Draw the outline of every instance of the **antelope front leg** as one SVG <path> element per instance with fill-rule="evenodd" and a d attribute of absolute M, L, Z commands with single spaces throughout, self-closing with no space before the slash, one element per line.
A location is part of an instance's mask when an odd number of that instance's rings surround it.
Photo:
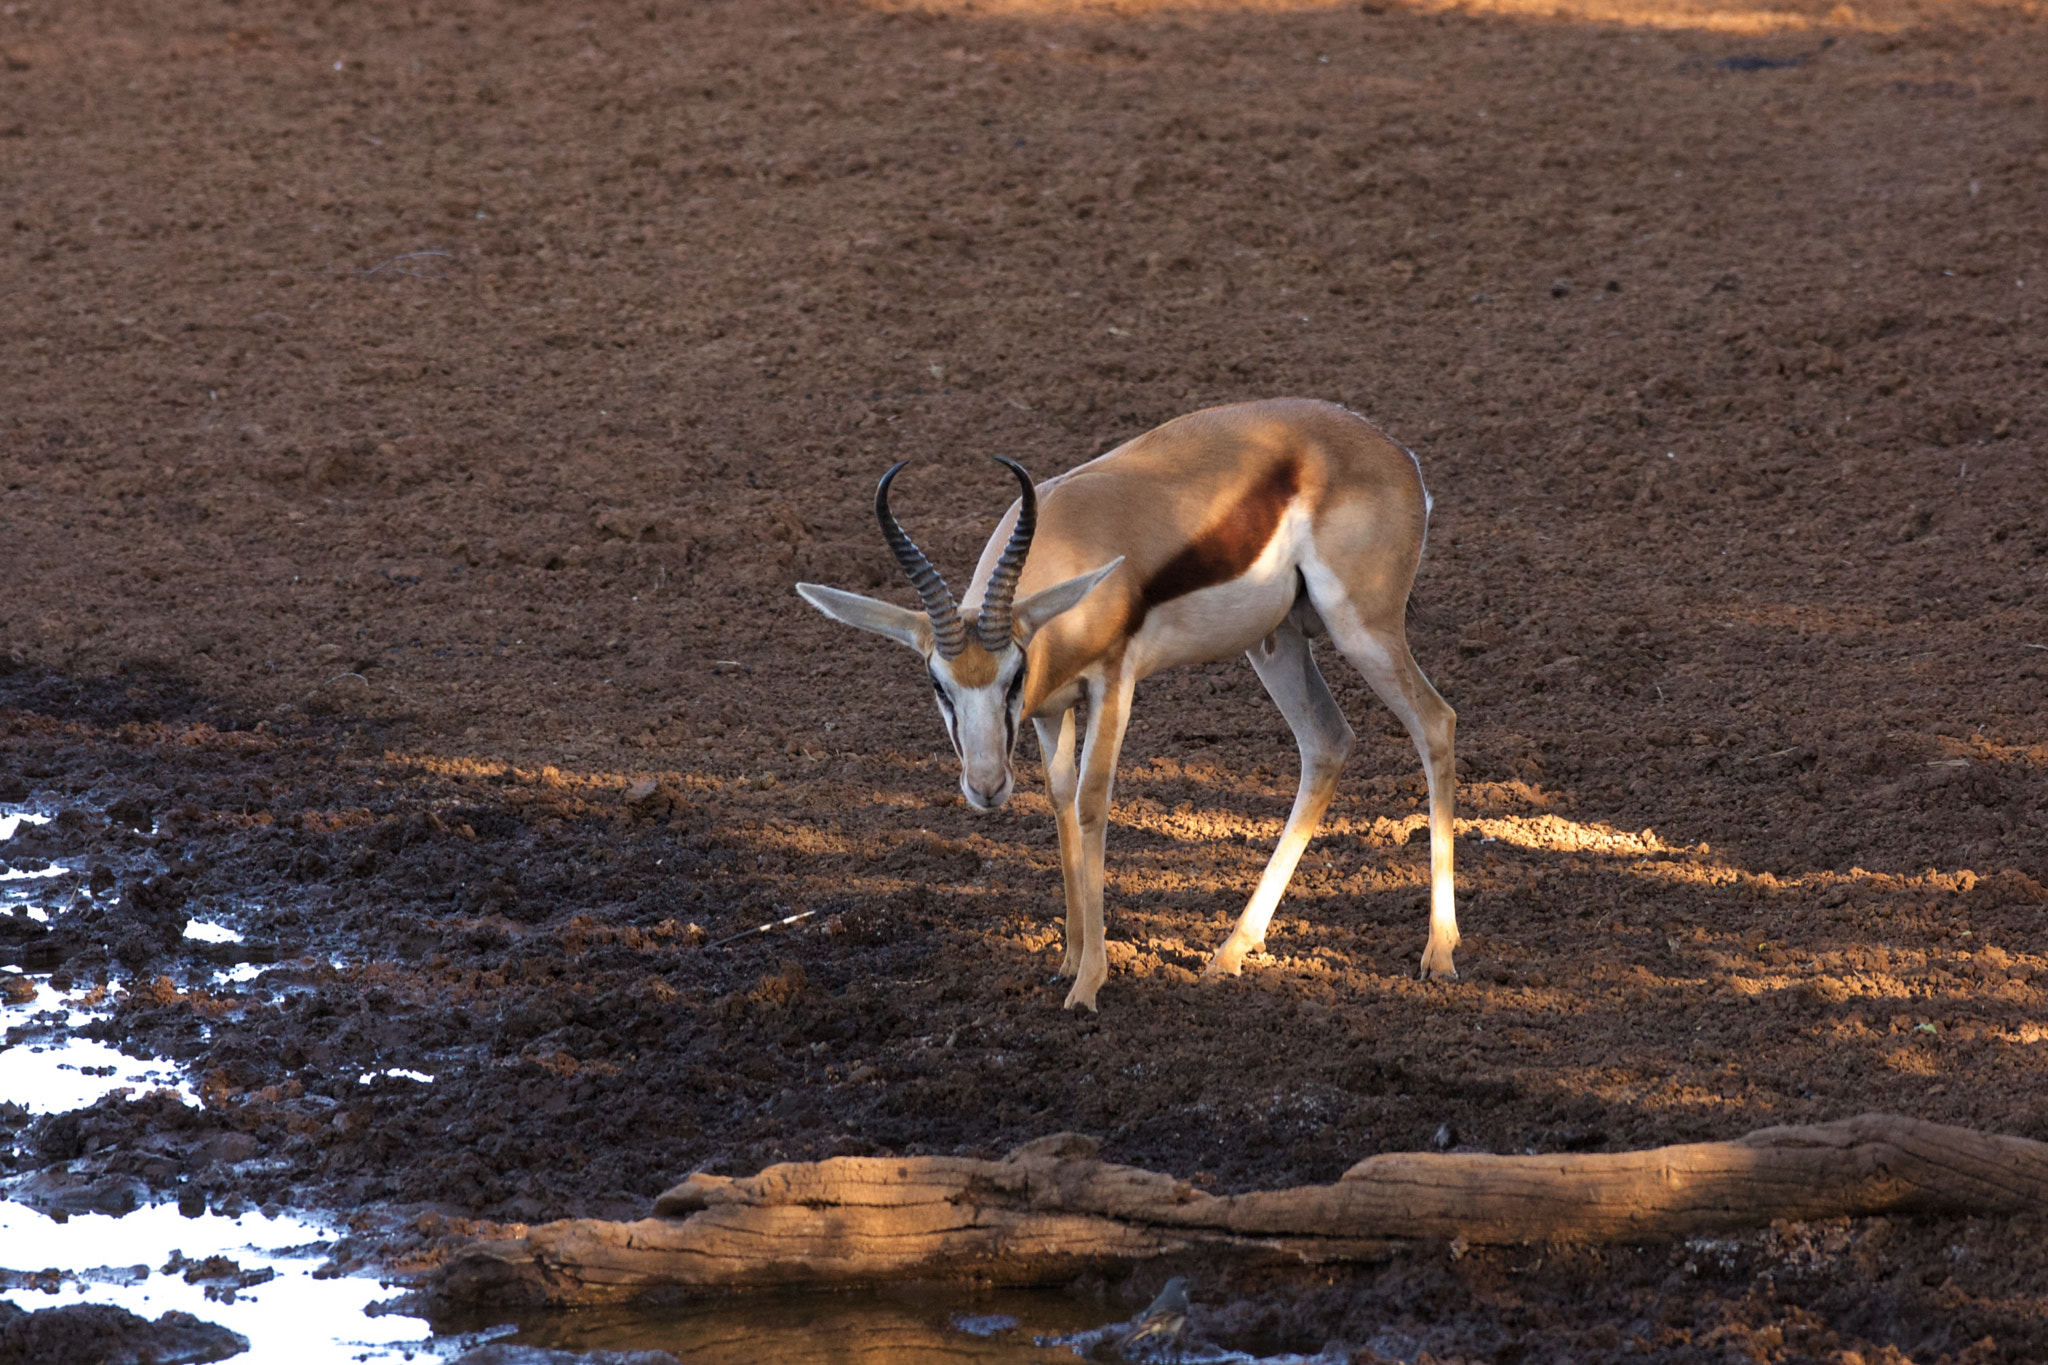
<path fill-rule="evenodd" d="M 1082 751 L 1075 808 L 1079 837 L 1077 872 L 1081 950 L 1074 984 L 1065 1000 L 1065 1008 L 1080 1006 L 1095 1011 L 1097 994 L 1108 977 L 1104 915 L 1106 825 L 1116 765 L 1129 713 L 1132 686 L 1113 674 L 1091 690 L 1087 732 Z M 1068 934 L 1071 953 L 1076 908 L 1070 898 Z"/>
<path fill-rule="evenodd" d="M 1044 761 L 1049 801 L 1055 818 L 1063 882 L 1065 910 L 1064 956 L 1055 979 L 1077 977 L 1081 965 L 1081 833 L 1076 807 L 1077 782 L 1075 713 L 1070 707 L 1057 721 L 1035 720 L 1034 725 Z"/>

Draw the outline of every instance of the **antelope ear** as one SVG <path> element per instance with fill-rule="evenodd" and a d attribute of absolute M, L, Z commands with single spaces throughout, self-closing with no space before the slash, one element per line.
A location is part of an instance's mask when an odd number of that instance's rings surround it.
<path fill-rule="evenodd" d="M 933 647 L 933 633 L 926 614 L 868 597 L 816 584 L 798 583 L 795 590 L 803 599 L 828 616 L 845 624 L 885 636 L 923 654 L 931 654 Z"/>
<path fill-rule="evenodd" d="M 1013 614 L 1026 644 L 1045 625 L 1061 614 L 1077 606 L 1102 582 L 1120 567 L 1126 557 L 1118 556 L 1115 560 L 1095 570 L 1082 574 L 1040 591 L 1014 605 Z"/>

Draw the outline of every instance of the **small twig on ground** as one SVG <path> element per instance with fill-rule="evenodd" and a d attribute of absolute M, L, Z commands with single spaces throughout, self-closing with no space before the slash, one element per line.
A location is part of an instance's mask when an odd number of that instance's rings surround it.
<path fill-rule="evenodd" d="M 2023 642 L 2023 647 L 2040 650 L 2048 650 L 2048 643 Z"/>
<path fill-rule="evenodd" d="M 398 263 L 429 257 L 449 257 L 453 254 L 447 251 L 432 250 L 401 254 L 370 268 L 351 272 L 360 276 L 374 275 L 389 269 L 395 273 L 417 278 L 446 279 L 445 275 L 438 271 L 424 271 L 407 268 Z"/>
<path fill-rule="evenodd" d="M 813 909 L 793 914 L 779 920 L 769 922 L 713 942 L 707 947 L 718 948 L 752 935 L 769 932 L 777 928 L 791 924 L 814 915 L 817 911 Z"/>

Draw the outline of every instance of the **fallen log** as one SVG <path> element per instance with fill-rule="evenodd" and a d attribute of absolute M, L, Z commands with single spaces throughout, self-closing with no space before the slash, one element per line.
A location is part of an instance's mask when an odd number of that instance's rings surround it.
<path fill-rule="evenodd" d="M 2048 1144 L 1879 1114 L 1819 1125 L 1774 1127 L 1737 1139 L 1617 1153 L 1519 1156 L 1401 1153 L 1363 1159 L 1334 1184 L 1215 1197 L 1171 1176 L 1100 1161 L 1093 1140 L 1065 1133 L 1027 1143 L 999 1161 L 944 1157 L 848 1158 L 776 1165 L 746 1179 L 695 1175 L 656 1200 L 656 1216 L 632 1222 L 567 1220 L 531 1228 L 525 1237 L 472 1243 L 447 1260 L 425 1289 L 440 1305 L 571 1305 L 621 1302 L 653 1293 L 682 1294 L 793 1286 L 847 1286 L 909 1280 L 949 1280 L 1011 1285 L 1054 1283 L 1175 1253 L 1290 1259 L 1307 1263 L 1378 1259 L 1404 1239 L 1461 1239 L 1470 1244 L 1657 1241 L 1794 1220 L 1844 1216 L 2000 1214 L 2048 1209 Z"/>

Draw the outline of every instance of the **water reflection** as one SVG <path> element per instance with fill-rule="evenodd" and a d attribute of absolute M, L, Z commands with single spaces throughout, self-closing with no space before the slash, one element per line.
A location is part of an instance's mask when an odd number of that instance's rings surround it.
<path fill-rule="evenodd" d="M 1132 1327 L 1127 1308 L 1113 1301 L 1050 1290 L 974 1290 L 955 1287 L 908 1287 L 898 1289 L 732 1297 L 715 1303 L 659 1309 L 646 1307 L 586 1310 L 514 1319 L 518 1332 L 502 1339 L 521 1345 L 577 1351 L 667 1351 L 684 1365 L 907 1365 L 1071 1365 L 1078 1359 L 1116 1361 L 1128 1359 L 1194 1365 L 1333 1365 L 1348 1358 L 1341 1347 L 1317 1356 L 1228 1350 L 1191 1337 L 1161 1349 L 1133 1348 L 1127 1356 L 1118 1347 Z"/>

